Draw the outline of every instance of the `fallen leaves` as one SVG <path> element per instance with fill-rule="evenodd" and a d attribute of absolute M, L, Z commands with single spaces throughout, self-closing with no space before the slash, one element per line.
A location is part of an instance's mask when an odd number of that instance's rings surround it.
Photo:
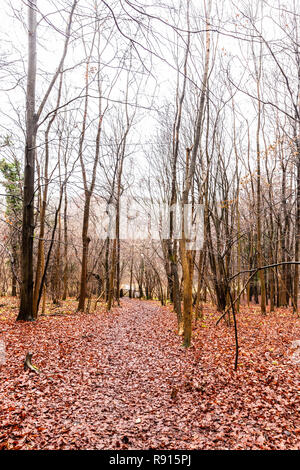
<path fill-rule="evenodd" d="M 263 319 L 256 310 L 243 308 L 238 316 L 241 362 L 237 372 L 233 372 L 234 341 L 232 329 L 220 324 L 215 328 L 216 314 L 211 306 L 204 307 L 205 319 L 195 330 L 193 348 L 186 350 L 181 347 L 181 338 L 175 335 L 176 319 L 171 307 L 160 307 L 156 302 L 144 302 L 124 299 L 121 306 L 108 313 L 100 308 L 93 314 L 75 314 L 75 305 L 69 301 L 65 308 L 73 313 L 63 316 L 44 316 L 34 323 L 15 323 L 16 309 L 12 313 L 5 307 L 5 319 L 0 324 L 0 338 L 6 345 L 6 363 L 0 367 L 0 449 L 250 449 L 300 449 L 299 392 L 299 368 L 292 363 L 290 353 L 292 341 L 300 338 L 300 322 L 287 310 L 281 310 Z M 24 356 L 28 350 L 33 351 L 36 364 L 43 374 L 30 374 L 23 371 Z"/>

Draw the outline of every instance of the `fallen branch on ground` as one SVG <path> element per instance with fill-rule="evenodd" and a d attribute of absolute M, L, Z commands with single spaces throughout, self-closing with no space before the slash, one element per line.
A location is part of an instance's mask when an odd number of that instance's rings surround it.
<path fill-rule="evenodd" d="M 31 363 L 32 355 L 34 354 L 30 353 L 27 353 L 26 356 L 24 363 L 24 371 L 29 370 L 27 369 L 31 370 L 36 373 L 40 373 L 40 370 L 35 366 Z"/>

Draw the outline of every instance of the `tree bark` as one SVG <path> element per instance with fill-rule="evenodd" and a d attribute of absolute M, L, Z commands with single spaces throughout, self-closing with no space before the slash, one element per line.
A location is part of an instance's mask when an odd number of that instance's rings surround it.
<path fill-rule="evenodd" d="M 36 31 L 37 27 L 36 6 L 36 0 L 31 0 L 28 6 L 28 66 L 26 104 L 26 134 L 25 155 L 24 178 L 23 211 L 21 260 L 22 262 L 22 277 L 19 314 L 17 320 L 31 321 L 34 320 L 33 307 L 33 245 L 34 223 L 34 185 L 35 163 L 35 152 L 37 128 L 37 117 L 35 113 L 36 72 Z"/>

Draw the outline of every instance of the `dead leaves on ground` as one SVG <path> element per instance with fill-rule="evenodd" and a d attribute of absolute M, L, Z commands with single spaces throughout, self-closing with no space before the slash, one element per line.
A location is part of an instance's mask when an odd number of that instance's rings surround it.
<path fill-rule="evenodd" d="M 211 307 L 205 306 L 205 319 L 195 327 L 193 346 L 187 351 L 181 347 L 181 339 L 175 335 L 176 319 L 170 307 L 160 307 L 158 303 L 124 299 L 121 308 L 116 308 L 109 314 L 99 307 L 95 314 L 75 314 L 76 303 L 70 300 L 58 308 L 70 312 L 67 316 L 46 316 L 33 323 L 15 323 L 17 310 L 8 308 L 7 303 L 1 307 L 0 339 L 5 342 L 7 361 L 0 368 L 0 448 L 7 449 L 294 449 L 300 449 L 299 394 L 299 367 L 291 362 L 291 342 L 300 338 L 300 322 L 290 311 L 282 309 L 263 318 L 255 308 L 243 308 L 238 317 L 240 345 L 240 364 L 237 372 L 233 371 L 234 349 L 234 332 L 222 323 L 215 327 L 216 314 Z M 43 373 L 35 374 L 23 370 L 24 357 L 28 351 L 34 352 L 34 362 Z"/>

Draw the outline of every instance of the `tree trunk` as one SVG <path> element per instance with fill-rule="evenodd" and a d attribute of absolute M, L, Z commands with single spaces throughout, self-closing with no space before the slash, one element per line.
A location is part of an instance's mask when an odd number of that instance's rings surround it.
<path fill-rule="evenodd" d="M 260 151 L 260 137 L 261 115 L 261 104 L 259 100 L 258 103 L 258 117 L 256 139 L 257 161 L 257 239 L 258 267 L 263 265 L 262 246 L 261 221 L 261 181 L 260 158 L 261 160 Z M 261 291 L 261 312 L 264 316 L 266 313 L 266 307 L 265 284 L 265 275 L 264 270 L 260 270 L 259 275 Z M 260 55 L 259 70 L 257 73 L 257 91 L 258 101 L 260 98 L 260 85 L 261 63 L 261 50 Z"/>
<path fill-rule="evenodd" d="M 28 68 L 27 83 L 26 106 L 26 136 L 25 155 L 24 178 L 23 210 L 21 259 L 22 263 L 22 277 L 19 314 L 17 320 L 31 321 L 34 320 L 33 309 L 33 245 L 34 223 L 34 185 L 35 163 L 35 151 L 37 127 L 37 118 L 35 112 L 36 65 L 36 30 L 37 26 L 36 13 L 36 0 L 31 0 L 28 6 Z"/>
<path fill-rule="evenodd" d="M 295 260 L 298 261 L 299 259 L 300 232 L 300 141 L 299 137 L 296 137 L 296 142 L 297 156 L 296 154 L 297 162 L 297 172 L 296 179 L 297 177 L 296 190 L 296 218 L 295 241 Z M 299 274 L 299 266 L 295 265 L 294 281 L 293 298 L 293 308 L 294 312 L 298 314 L 298 296 Z"/>
<path fill-rule="evenodd" d="M 87 279 L 87 268 L 88 252 L 88 248 L 90 240 L 88 236 L 89 215 L 90 203 L 91 194 L 89 192 L 85 194 L 85 200 L 83 220 L 82 237 L 82 245 L 83 243 L 82 251 L 81 270 L 80 289 L 78 311 L 84 311 L 86 295 Z"/>
<path fill-rule="evenodd" d="M 67 222 L 68 224 L 67 217 L 67 185 L 65 188 L 64 215 L 64 264 L 63 285 L 63 300 L 67 300 L 66 299 L 68 295 L 68 227 Z"/>

